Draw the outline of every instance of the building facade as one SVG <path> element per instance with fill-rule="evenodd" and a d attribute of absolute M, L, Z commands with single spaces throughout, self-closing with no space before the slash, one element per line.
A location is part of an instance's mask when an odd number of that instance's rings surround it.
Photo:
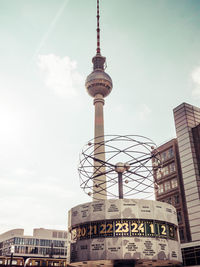
<path fill-rule="evenodd" d="M 154 162 L 154 177 L 157 185 L 156 196 L 156 200 L 157 200 L 171 204 L 176 208 L 177 212 L 177 216 L 179 227 L 179 232 L 181 243 L 190 241 L 190 235 L 188 231 L 187 232 L 188 226 L 188 218 L 187 211 L 185 208 L 185 197 L 182 182 L 182 178 L 180 162 L 178 148 L 177 139 L 173 139 L 168 142 L 162 145 L 158 148 L 161 157 L 162 167 L 160 166 L 159 162 Z"/>
<path fill-rule="evenodd" d="M 173 110 L 177 138 L 173 139 L 158 147 L 161 160 L 153 163 L 154 167 L 154 174 L 156 193 L 156 200 L 170 203 L 176 207 L 179 226 L 179 231 L 183 257 L 183 262 L 185 266 L 200 266 L 200 108 L 195 107 L 186 103 L 183 103 Z"/>
<path fill-rule="evenodd" d="M 14 229 L 4 233 L 0 235 L 0 256 L 10 256 L 12 251 L 11 250 L 12 247 L 14 257 L 15 256 L 25 257 L 49 257 L 62 258 L 66 258 L 67 248 L 67 232 L 59 230 L 53 230 L 41 228 L 33 229 L 33 236 L 24 236 L 24 229 Z"/>
<path fill-rule="evenodd" d="M 179 149 L 180 158 L 184 189 L 186 201 L 186 207 L 188 212 L 189 224 L 189 229 L 191 236 L 191 241 L 195 241 L 200 240 L 200 178 L 198 156 L 197 158 L 196 152 L 199 149 L 200 143 L 196 144 L 196 150 L 195 149 L 195 142 L 198 138 L 198 132 L 195 128 L 200 124 L 200 108 L 195 107 L 189 104 L 183 103 L 174 109 L 174 115 L 176 131 Z"/>

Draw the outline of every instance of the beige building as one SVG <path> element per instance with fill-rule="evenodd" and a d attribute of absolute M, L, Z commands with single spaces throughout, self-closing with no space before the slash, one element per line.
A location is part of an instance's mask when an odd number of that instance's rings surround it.
<path fill-rule="evenodd" d="M 31 257 L 49 257 L 62 258 L 66 258 L 67 248 L 66 249 L 67 243 L 67 231 L 57 230 L 53 230 L 41 228 L 33 229 L 33 236 L 28 236 L 24 235 L 24 229 L 13 229 L 4 233 L 0 235 L 0 256 L 6 256 L 10 255 L 13 250 L 13 256 L 23 256 L 24 258 Z"/>

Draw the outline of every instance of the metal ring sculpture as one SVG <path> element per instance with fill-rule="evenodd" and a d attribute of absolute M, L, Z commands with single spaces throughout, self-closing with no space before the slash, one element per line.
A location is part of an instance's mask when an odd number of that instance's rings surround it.
<path fill-rule="evenodd" d="M 99 180 L 99 186 L 95 190 L 99 195 L 103 195 L 109 198 L 128 198 L 132 197 L 141 198 L 150 198 L 154 193 L 154 189 L 158 189 L 154 182 L 153 175 L 153 170 L 154 168 L 152 162 L 156 162 L 161 167 L 161 162 L 159 153 L 154 142 L 148 138 L 137 135 L 127 135 L 123 136 L 119 135 L 105 135 L 104 138 L 98 137 L 89 141 L 80 154 L 80 159 L 78 168 L 80 181 L 80 186 L 85 192 L 87 194 L 95 199 L 94 192 L 94 185 L 93 181 L 95 178 L 98 182 L 98 178 L 102 175 L 106 175 L 106 181 L 103 185 L 101 180 Z M 95 153 L 95 150 L 99 150 L 103 145 L 104 147 L 103 152 Z M 101 153 L 104 153 L 105 161 L 100 159 L 101 157 Z M 99 172 L 103 167 L 104 173 Z M 96 168 L 94 162 L 98 162 Z"/>

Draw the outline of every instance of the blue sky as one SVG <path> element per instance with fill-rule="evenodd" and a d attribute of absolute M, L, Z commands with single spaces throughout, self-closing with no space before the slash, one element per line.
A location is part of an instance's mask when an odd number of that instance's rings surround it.
<path fill-rule="evenodd" d="M 80 151 L 84 144 L 93 137 L 93 101 L 86 91 L 84 85 L 85 78 L 92 70 L 91 60 L 96 51 L 96 0 L 0 0 L 0 86 L 0 192 L 1 206 L 0 233 L 10 229 L 20 227 L 25 228 L 26 233 L 31 233 L 33 227 L 41 227 L 63 229 L 67 229 L 67 212 L 71 207 L 90 200 L 79 188 L 77 165 Z M 200 18 L 200 0 L 100 0 L 101 47 L 102 55 L 107 57 L 107 71 L 113 80 L 113 90 L 105 100 L 105 134 L 140 134 L 153 139 L 158 145 L 175 136 L 172 110 L 184 101 L 200 107 L 200 36 L 199 32 Z"/>

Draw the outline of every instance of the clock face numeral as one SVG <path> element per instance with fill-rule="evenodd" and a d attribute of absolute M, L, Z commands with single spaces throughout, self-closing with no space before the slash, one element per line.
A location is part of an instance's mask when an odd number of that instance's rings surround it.
<path fill-rule="evenodd" d="M 138 229 L 136 228 L 138 228 L 138 224 L 134 222 L 131 224 L 132 228 L 131 232 L 134 233 L 138 233 Z"/>
<path fill-rule="evenodd" d="M 172 226 L 174 225 L 169 225 L 169 238 L 174 239 L 176 238 L 176 227 Z"/>
<path fill-rule="evenodd" d="M 105 235 L 106 231 L 106 224 L 104 223 L 100 225 L 100 233 L 101 235 Z"/>
<path fill-rule="evenodd" d="M 125 219 L 119 220 L 109 220 L 93 222 L 79 225 L 71 230 L 71 239 L 74 241 L 78 240 L 94 238 L 103 237 L 114 237 L 127 236 L 150 237 L 154 237 L 165 238 L 175 240 L 177 240 L 177 228 L 175 225 L 165 222 L 149 220 Z"/>
<path fill-rule="evenodd" d="M 167 235 L 166 230 L 166 226 L 165 225 L 161 225 L 161 230 L 162 228 L 161 233 L 162 235 L 166 236 Z"/>
<path fill-rule="evenodd" d="M 113 232 L 113 224 L 109 223 L 107 225 L 107 230 L 106 230 L 108 234 L 114 233 Z"/>
<path fill-rule="evenodd" d="M 154 224 L 152 223 L 148 226 L 150 226 L 150 231 L 153 235 L 154 233 Z"/>
<path fill-rule="evenodd" d="M 87 235 L 92 237 L 96 235 L 97 235 L 97 225 L 88 225 Z"/>
<path fill-rule="evenodd" d="M 131 225 L 131 231 L 132 235 L 137 236 L 143 236 L 145 233 L 145 228 L 144 223 L 138 222 L 133 222 Z"/>
<path fill-rule="evenodd" d="M 123 221 L 125 222 L 120 221 L 116 221 L 115 224 L 115 236 L 129 236 L 130 229 L 129 222 L 130 221 Z"/>
<path fill-rule="evenodd" d="M 106 221 L 108 222 L 104 222 L 99 224 L 99 232 L 100 236 L 113 236 L 113 221 Z"/>
<path fill-rule="evenodd" d="M 115 232 L 118 233 L 128 232 L 129 230 L 129 228 L 128 223 L 116 223 L 115 228 Z"/>

